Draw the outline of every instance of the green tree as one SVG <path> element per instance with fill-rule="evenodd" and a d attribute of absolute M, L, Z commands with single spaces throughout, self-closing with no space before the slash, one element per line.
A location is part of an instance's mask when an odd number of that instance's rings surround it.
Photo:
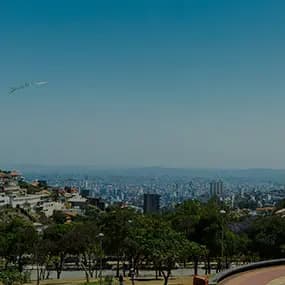
<path fill-rule="evenodd" d="M 281 217 L 277 216 L 269 216 L 267 217 L 258 218 L 256 221 L 255 220 L 248 231 L 249 238 L 251 239 L 251 245 L 250 249 L 251 249 L 253 253 L 257 253 L 260 257 L 265 259 L 272 258 L 280 258 L 284 256 L 285 234 L 285 219 Z"/>
<path fill-rule="evenodd" d="M 194 275 L 197 275 L 198 273 L 198 269 L 199 261 L 207 256 L 208 256 L 208 250 L 205 245 L 201 245 L 195 242 L 190 242 L 189 247 L 190 245 L 190 257 L 192 258 L 194 265 Z"/>
<path fill-rule="evenodd" d="M 199 201 L 192 200 L 188 200 L 177 206 L 175 210 L 171 215 L 170 218 L 172 225 L 173 228 L 179 232 L 183 232 L 190 241 L 196 233 L 195 231 L 200 220 L 202 215 L 203 215 L 204 207 Z"/>
<path fill-rule="evenodd" d="M 30 194 L 34 194 L 42 190 L 38 187 L 34 186 L 31 184 L 27 182 L 23 181 L 19 181 L 18 183 L 20 187 L 20 188 L 27 189 L 27 193 Z"/>
<path fill-rule="evenodd" d="M 46 250 L 50 257 L 51 262 L 54 266 L 57 273 L 57 278 L 60 279 L 65 259 L 68 254 L 73 251 L 71 245 L 71 241 L 68 234 L 73 230 L 73 225 L 69 224 L 56 224 L 50 226 L 44 231 L 43 236 L 43 242 L 47 248 Z"/>
<path fill-rule="evenodd" d="M 102 231 L 105 236 L 105 243 L 107 254 L 115 255 L 117 259 L 117 263 L 116 276 L 119 277 L 119 266 L 121 260 L 124 264 L 126 260 L 126 253 L 128 245 L 128 238 L 131 232 L 131 226 L 132 222 L 138 214 L 132 209 L 116 207 L 112 207 L 107 211 L 103 217 L 102 224 Z M 124 275 L 126 273 L 123 271 Z"/>
<path fill-rule="evenodd" d="M 211 200 L 207 203 L 206 203 L 202 209 L 201 214 L 199 221 L 195 227 L 195 231 L 191 237 L 192 240 L 206 246 L 208 250 L 208 254 L 206 258 L 207 264 L 206 269 L 206 273 L 211 274 L 211 260 L 220 256 L 221 255 L 222 239 L 223 232 L 227 227 L 227 217 L 220 213 L 220 208 L 218 204 L 213 200 Z"/>
<path fill-rule="evenodd" d="M 90 278 L 94 277 L 94 273 L 96 270 L 96 278 L 97 276 L 97 270 L 100 258 L 103 258 L 103 250 L 101 249 L 99 237 L 100 230 L 98 226 L 94 223 L 87 222 L 85 223 L 80 223 L 75 225 L 72 230 L 68 233 L 67 237 L 70 242 L 71 253 L 77 255 L 79 259 L 80 266 L 84 270 L 86 278 L 86 282 L 89 283 Z"/>
<path fill-rule="evenodd" d="M 13 219 L 6 222 L 2 222 L 0 225 L 0 254 L 6 261 L 6 269 L 9 263 L 13 263 L 18 265 L 19 272 L 23 272 L 23 267 L 25 263 L 24 255 L 32 253 L 33 245 L 37 237 L 36 231 L 32 224 L 23 219 L 18 217 L 14 217 Z"/>
<path fill-rule="evenodd" d="M 168 285 L 168 280 L 172 270 L 175 266 L 177 262 L 179 262 L 185 258 L 185 256 L 190 256 L 191 246 L 187 239 L 184 236 L 184 235 L 173 230 L 170 226 L 170 224 L 158 218 L 151 217 L 146 225 L 145 238 L 143 239 L 143 243 L 144 251 L 146 256 L 153 264 L 155 268 L 161 272 L 164 278 L 164 285 Z"/>
<path fill-rule="evenodd" d="M 281 209 L 285 208 L 285 199 L 283 199 L 279 201 L 276 206 L 275 211 L 275 212 Z"/>
<path fill-rule="evenodd" d="M 30 277 L 29 274 L 21 272 L 17 271 L 19 270 L 5 269 L 7 270 L 2 270 L 0 273 L 0 281 L 4 284 L 2 285 L 7 285 L 22 284 L 27 283 L 30 281 Z"/>
<path fill-rule="evenodd" d="M 54 211 L 54 212 L 51 218 L 52 218 L 53 222 L 57 224 L 64 224 L 66 221 L 66 215 L 61 211 Z"/>

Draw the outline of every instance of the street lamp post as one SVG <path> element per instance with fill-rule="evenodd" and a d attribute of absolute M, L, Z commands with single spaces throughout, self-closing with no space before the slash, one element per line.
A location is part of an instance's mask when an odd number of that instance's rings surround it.
<path fill-rule="evenodd" d="M 224 252 L 224 216 L 226 213 L 226 211 L 224 210 L 220 210 L 220 214 L 222 214 L 222 233 L 221 248 L 221 268 L 223 271 Z"/>
<path fill-rule="evenodd" d="M 102 240 L 104 236 L 104 234 L 103 233 L 99 233 L 97 237 L 99 238 L 100 242 L 100 252 L 101 250 L 100 255 L 100 282 L 99 280 L 100 285 L 102 285 L 102 255 L 103 253 Z"/>
<path fill-rule="evenodd" d="M 131 260 L 129 260 L 130 264 L 129 265 L 129 276 L 131 276 L 131 269 L 135 268 L 134 267 L 134 259 L 132 255 Z M 131 226 L 133 222 L 133 220 L 129 219 L 128 222 L 129 226 Z"/>

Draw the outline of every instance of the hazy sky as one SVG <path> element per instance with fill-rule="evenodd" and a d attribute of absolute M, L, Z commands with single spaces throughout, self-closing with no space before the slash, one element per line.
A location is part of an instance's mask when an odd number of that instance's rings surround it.
<path fill-rule="evenodd" d="M 172 0 L 105 0 L 75 1 L 69 0 L 23 1 L 7 0 L 0 3 L 0 164 L 17 163 L 113 166 L 229 167 L 285 167 L 285 1 L 281 0 L 191 0 L 186 1 Z M 33 80 L 48 80 L 50 85 L 41 88 L 33 87 L 15 92 L 13 96 L 8 95 L 9 88 Z"/>

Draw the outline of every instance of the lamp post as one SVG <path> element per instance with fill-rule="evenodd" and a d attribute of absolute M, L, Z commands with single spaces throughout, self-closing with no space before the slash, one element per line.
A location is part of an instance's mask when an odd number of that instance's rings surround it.
<path fill-rule="evenodd" d="M 131 275 L 131 269 L 134 268 L 134 264 L 133 257 L 132 255 L 130 262 L 131 260 L 131 264 L 129 264 L 129 275 Z M 128 222 L 128 226 L 129 224 L 130 228 L 133 222 L 133 220 L 129 219 Z"/>
<path fill-rule="evenodd" d="M 224 216 L 226 213 L 226 211 L 224 210 L 220 210 L 220 214 L 222 215 L 222 233 L 221 248 L 221 268 L 223 271 L 224 252 Z"/>
<path fill-rule="evenodd" d="M 103 233 L 99 233 L 97 237 L 99 239 L 100 243 L 100 251 L 101 249 L 100 258 L 100 285 L 102 285 L 102 255 L 103 253 L 102 240 L 104 236 L 104 234 Z"/>

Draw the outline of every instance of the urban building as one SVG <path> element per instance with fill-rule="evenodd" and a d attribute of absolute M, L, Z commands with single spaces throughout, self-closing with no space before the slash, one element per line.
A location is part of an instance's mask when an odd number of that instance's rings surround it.
<path fill-rule="evenodd" d="M 10 204 L 10 198 L 8 196 L 7 197 L 5 193 L 0 193 L 0 206 L 5 206 Z"/>
<path fill-rule="evenodd" d="M 71 208 L 78 209 L 82 210 L 86 208 L 86 206 L 87 198 L 85 198 L 77 194 L 78 195 L 75 195 L 68 199 L 68 203 L 70 204 Z"/>
<path fill-rule="evenodd" d="M 95 206 L 99 209 L 103 211 L 103 209 L 104 211 L 106 206 L 104 201 L 100 198 L 92 197 L 88 197 L 88 204 L 93 205 L 91 206 Z"/>
<path fill-rule="evenodd" d="M 25 194 L 27 195 L 11 194 L 13 195 L 9 196 L 10 200 L 10 205 L 14 208 L 20 207 L 21 208 L 27 208 L 34 209 L 37 205 L 39 203 L 45 199 L 48 198 L 48 195 L 39 195 L 35 194 L 33 195 Z"/>
<path fill-rule="evenodd" d="M 90 195 L 90 190 L 88 189 L 81 189 L 80 191 L 80 195 L 85 198 L 88 198 Z"/>
<path fill-rule="evenodd" d="M 158 213 L 160 209 L 160 195 L 158 194 L 144 194 L 144 212 L 145 214 L 154 213 Z"/>
<path fill-rule="evenodd" d="M 61 211 L 65 209 L 65 205 L 62 203 L 53 201 L 49 201 L 47 202 L 42 202 L 38 203 L 36 208 L 40 211 L 45 214 L 46 217 L 51 217 L 54 213 L 56 211 Z"/>
<path fill-rule="evenodd" d="M 220 179 L 219 181 L 214 181 L 210 182 L 210 196 L 212 197 L 217 196 L 219 197 L 223 195 L 223 183 Z"/>

